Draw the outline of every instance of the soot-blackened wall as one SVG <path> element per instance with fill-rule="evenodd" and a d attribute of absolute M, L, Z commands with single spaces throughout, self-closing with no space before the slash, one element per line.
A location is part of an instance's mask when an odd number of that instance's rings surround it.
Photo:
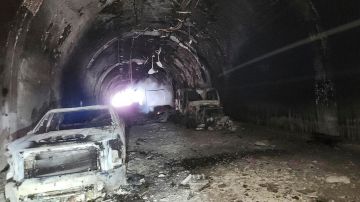
<path fill-rule="evenodd" d="M 231 13 L 239 22 L 232 28 L 226 30 L 231 33 L 242 25 L 242 35 L 246 36 L 244 41 L 237 43 L 238 47 L 229 50 L 234 50 L 229 65 L 225 69 L 231 70 L 238 69 L 218 79 L 222 81 L 225 108 L 229 114 L 238 119 L 289 129 L 295 131 L 337 135 L 353 139 L 360 140 L 359 121 L 359 64 L 360 49 L 358 45 L 360 41 L 359 34 L 360 3 L 356 1 L 320 1 L 313 1 L 252 1 L 242 5 L 244 13 Z M 236 41 L 237 36 L 233 36 L 229 41 Z M 253 59 L 257 62 L 245 64 Z"/>

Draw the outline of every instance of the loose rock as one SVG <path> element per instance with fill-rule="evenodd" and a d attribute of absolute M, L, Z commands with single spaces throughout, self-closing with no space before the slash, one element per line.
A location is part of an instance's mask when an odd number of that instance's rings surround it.
<path fill-rule="evenodd" d="M 161 178 L 165 178 L 167 176 L 165 174 L 161 174 L 157 177 Z"/>
<path fill-rule="evenodd" d="M 189 174 L 181 183 L 181 185 L 186 186 L 187 184 L 190 188 L 192 192 L 198 192 L 202 190 L 208 186 L 209 184 L 209 180 L 207 180 L 203 174 L 201 175 L 193 175 Z"/>
<path fill-rule="evenodd" d="M 270 145 L 269 141 L 267 140 L 262 140 L 264 141 L 259 141 L 255 142 L 255 145 L 258 146 L 264 146 L 265 147 Z"/>
<path fill-rule="evenodd" d="M 327 177 L 325 181 L 328 183 L 337 183 L 350 184 L 350 179 L 348 177 L 344 176 L 330 176 L 328 177 Z"/>

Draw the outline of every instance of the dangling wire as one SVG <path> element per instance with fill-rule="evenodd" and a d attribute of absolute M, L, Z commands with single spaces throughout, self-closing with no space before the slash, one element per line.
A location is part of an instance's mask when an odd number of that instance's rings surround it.
<path fill-rule="evenodd" d="M 131 48 L 130 51 L 129 65 L 129 69 L 130 85 L 134 84 L 133 83 L 133 77 L 132 62 L 132 55 L 133 51 L 134 41 L 135 38 L 132 38 Z"/>
<path fill-rule="evenodd" d="M 189 44 L 191 45 L 192 44 L 191 33 L 191 27 L 189 24 L 188 29 Z"/>
<path fill-rule="evenodd" d="M 192 11 L 186 11 L 185 9 L 189 7 L 191 4 L 193 0 L 183 0 L 180 4 L 180 11 L 176 12 L 179 14 L 185 14 L 185 16 L 186 17 L 181 17 L 181 19 L 177 19 L 178 21 L 178 22 L 174 27 L 158 29 L 155 31 L 160 31 L 168 33 L 180 30 L 182 28 L 185 21 L 187 17 L 186 16 L 192 13 Z M 193 8 L 188 8 L 191 10 L 195 9 L 198 5 L 200 0 L 198 0 Z"/>

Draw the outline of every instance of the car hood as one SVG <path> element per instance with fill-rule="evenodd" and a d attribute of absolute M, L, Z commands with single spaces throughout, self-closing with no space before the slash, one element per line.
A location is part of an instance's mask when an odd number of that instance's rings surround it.
<path fill-rule="evenodd" d="M 54 131 L 46 133 L 38 134 L 29 134 L 8 144 L 8 148 L 9 152 L 19 151 L 34 148 L 46 146 L 65 144 L 73 143 L 90 142 L 97 142 L 104 141 L 112 139 L 116 139 L 118 134 L 116 134 L 114 127 L 104 127 L 100 128 L 93 128 L 79 129 L 58 131 Z"/>
<path fill-rule="evenodd" d="M 189 102 L 189 106 L 192 107 L 208 106 L 220 106 L 220 101 L 216 100 L 201 100 L 199 101 L 195 101 Z"/>

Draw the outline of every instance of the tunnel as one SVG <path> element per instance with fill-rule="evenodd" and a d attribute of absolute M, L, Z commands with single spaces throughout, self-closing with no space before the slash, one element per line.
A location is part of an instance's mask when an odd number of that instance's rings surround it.
<path fill-rule="evenodd" d="M 155 125 L 126 126 L 130 130 L 129 151 L 136 150 L 145 142 L 157 148 L 168 146 L 175 149 L 166 152 L 176 153 L 181 146 L 169 141 L 174 138 L 179 144 L 189 141 L 186 147 L 203 148 L 203 152 L 213 156 L 191 158 L 174 160 L 191 172 L 206 163 L 225 159 L 226 164 L 265 156 L 269 158 L 275 153 L 287 152 L 285 156 L 302 154 L 311 156 L 311 151 L 321 151 L 319 155 L 326 161 L 333 172 L 345 162 L 350 161 L 351 181 L 342 187 L 338 183 L 340 196 L 335 201 L 358 201 L 360 197 L 354 189 L 359 186 L 359 163 L 358 158 L 360 134 L 359 85 L 360 21 L 360 2 L 355 0 L 267 0 L 80 0 L 4 0 L 0 9 L 0 85 L 1 90 L 0 143 L 0 169 L 6 172 L 9 168 L 6 158 L 7 144 L 26 135 L 50 109 L 113 105 L 116 94 L 130 89 L 143 94 L 141 101 L 136 100 L 140 106 L 139 113 L 145 115 L 155 111 L 155 106 L 166 105 L 168 110 L 175 110 L 180 89 L 216 89 L 224 116 L 236 131 L 228 132 L 243 137 L 241 141 L 255 141 L 255 147 L 269 147 L 273 149 L 249 151 L 239 152 L 244 147 L 240 141 L 234 145 L 226 145 L 230 142 L 237 142 L 224 133 L 226 137 L 207 135 L 201 133 L 216 133 L 213 126 L 205 132 L 202 128 L 185 129 L 181 121 L 174 121 L 158 126 L 164 134 L 154 138 L 154 142 L 140 135 L 153 133 Z M 267 198 L 263 195 L 251 196 L 242 195 L 242 201 L 275 201 L 308 200 L 330 201 L 335 198 L 325 198 L 332 188 L 324 188 L 315 199 L 307 196 L 313 192 L 301 195 L 292 194 L 290 198 Z M 266 141 L 256 141 L 255 137 L 262 139 L 286 139 L 295 145 L 276 150 Z M 275 195 L 282 190 L 270 182 L 259 185 Z M 196 201 L 209 201 L 212 195 L 210 190 L 205 199 L 195 194 L 189 198 Z M 287 164 L 303 166 L 299 161 L 287 158 Z M 184 137 L 174 137 L 169 134 L 184 130 Z M 237 195 L 232 198 L 225 194 L 225 201 L 236 201 Z M 163 201 L 182 201 L 182 198 L 167 198 Z M 211 141 L 219 137 L 219 148 Z M 156 201 L 152 199 L 140 197 L 140 201 Z M 246 189 L 250 182 L 241 185 L 242 189 Z M 159 101 L 159 90 L 165 98 Z M 221 183 L 215 189 L 225 189 Z M 160 154 L 149 154 L 151 159 Z M 127 197 L 119 201 L 131 201 Z"/>

